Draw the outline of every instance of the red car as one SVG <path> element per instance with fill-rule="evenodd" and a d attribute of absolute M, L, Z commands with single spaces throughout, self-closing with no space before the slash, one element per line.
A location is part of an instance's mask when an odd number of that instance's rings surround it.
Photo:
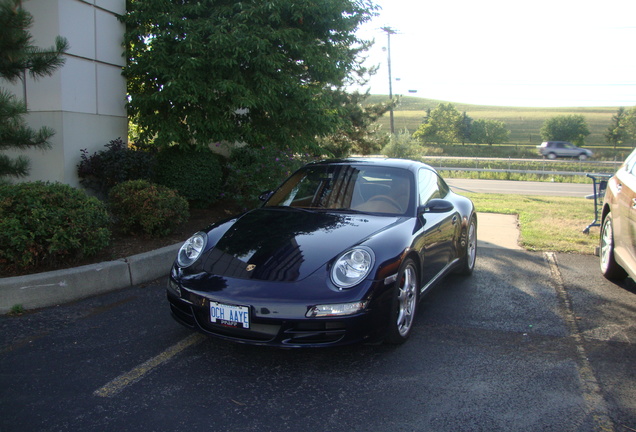
<path fill-rule="evenodd" d="M 600 241 L 600 265 L 601 271 L 606 278 L 616 280 L 624 279 L 629 276 L 636 281 L 636 150 L 634 150 L 615 174 L 608 182 L 602 209 Z"/>

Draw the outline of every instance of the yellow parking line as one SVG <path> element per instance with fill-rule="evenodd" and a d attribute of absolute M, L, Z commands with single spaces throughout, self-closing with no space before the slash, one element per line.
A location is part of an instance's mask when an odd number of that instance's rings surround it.
<path fill-rule="evenodd" d="M 93 395 L 101 397 L 112 397 L 129 385 L 137 381 L 153 369 L 169 360 L 176 355 L 185 349 L 201 342 L 206 338 L 200 334 L 192 334 L 178 343 L 172 346 L 158 355 L 152 358 L 128 372 L 122 374 L 94 392 Z"/>

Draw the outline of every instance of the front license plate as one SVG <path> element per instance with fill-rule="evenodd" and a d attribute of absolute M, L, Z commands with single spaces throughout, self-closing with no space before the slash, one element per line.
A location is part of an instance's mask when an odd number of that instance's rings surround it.
<path fill-rule="evenodd" d="M 250 325 L 249 318 L 249 308 L 246 306 L 241 306 L 229 305 L 216 302 L 210 302 L 210 318 L 212 323 L 239 328 L 249 329 Z"/>

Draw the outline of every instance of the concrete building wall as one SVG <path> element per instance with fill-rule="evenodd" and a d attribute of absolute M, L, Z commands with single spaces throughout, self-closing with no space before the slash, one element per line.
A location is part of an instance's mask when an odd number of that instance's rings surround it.
<path fill-rule="evenodd" d="M 75 170 L 80 160 L 80 149 L 88 149 L 90 153 L 103 149 L 108 142 L 119 137 L 125 139 L 127 135 L 126 96 L 126 83 L 121 73 L 125 61 L 122 44 L 125 27 L 117 19 L 116 14 L 125 14 L 125 0 L 22 0 L 23 7 L 33 15 L 33 26 L 29 29 L 37 47 L 51 47 L 57 35 L 67 38 L 70 46 L 66 56 L 66 63 L 51 76 L 35 80 L 28 76 L 25 80 L 14 85 L 1 84 L 21 98 L 25 98 L 29 112 L 25 119 L 34 129 L 45 125 L 54 129 L 56 133 L 51 139 L 52 149 L 44 151 L 7 152 L 11 155 L 24 154 L 31 159 L 31 174 L 26 180 L 60 181 L 76 187 L 80 184 Z"/>

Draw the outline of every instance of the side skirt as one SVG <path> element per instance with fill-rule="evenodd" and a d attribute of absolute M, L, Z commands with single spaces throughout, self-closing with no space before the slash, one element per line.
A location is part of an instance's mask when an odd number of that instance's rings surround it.
<path fill-rule="evenodd" d="M 435 276 L 424 286 L 420 290 L 420 295 L 424 294 L 427 291 L 452 270 L 459 261 L 459 258 L 456 258 L 445 266 L 439 273 Z"/>

